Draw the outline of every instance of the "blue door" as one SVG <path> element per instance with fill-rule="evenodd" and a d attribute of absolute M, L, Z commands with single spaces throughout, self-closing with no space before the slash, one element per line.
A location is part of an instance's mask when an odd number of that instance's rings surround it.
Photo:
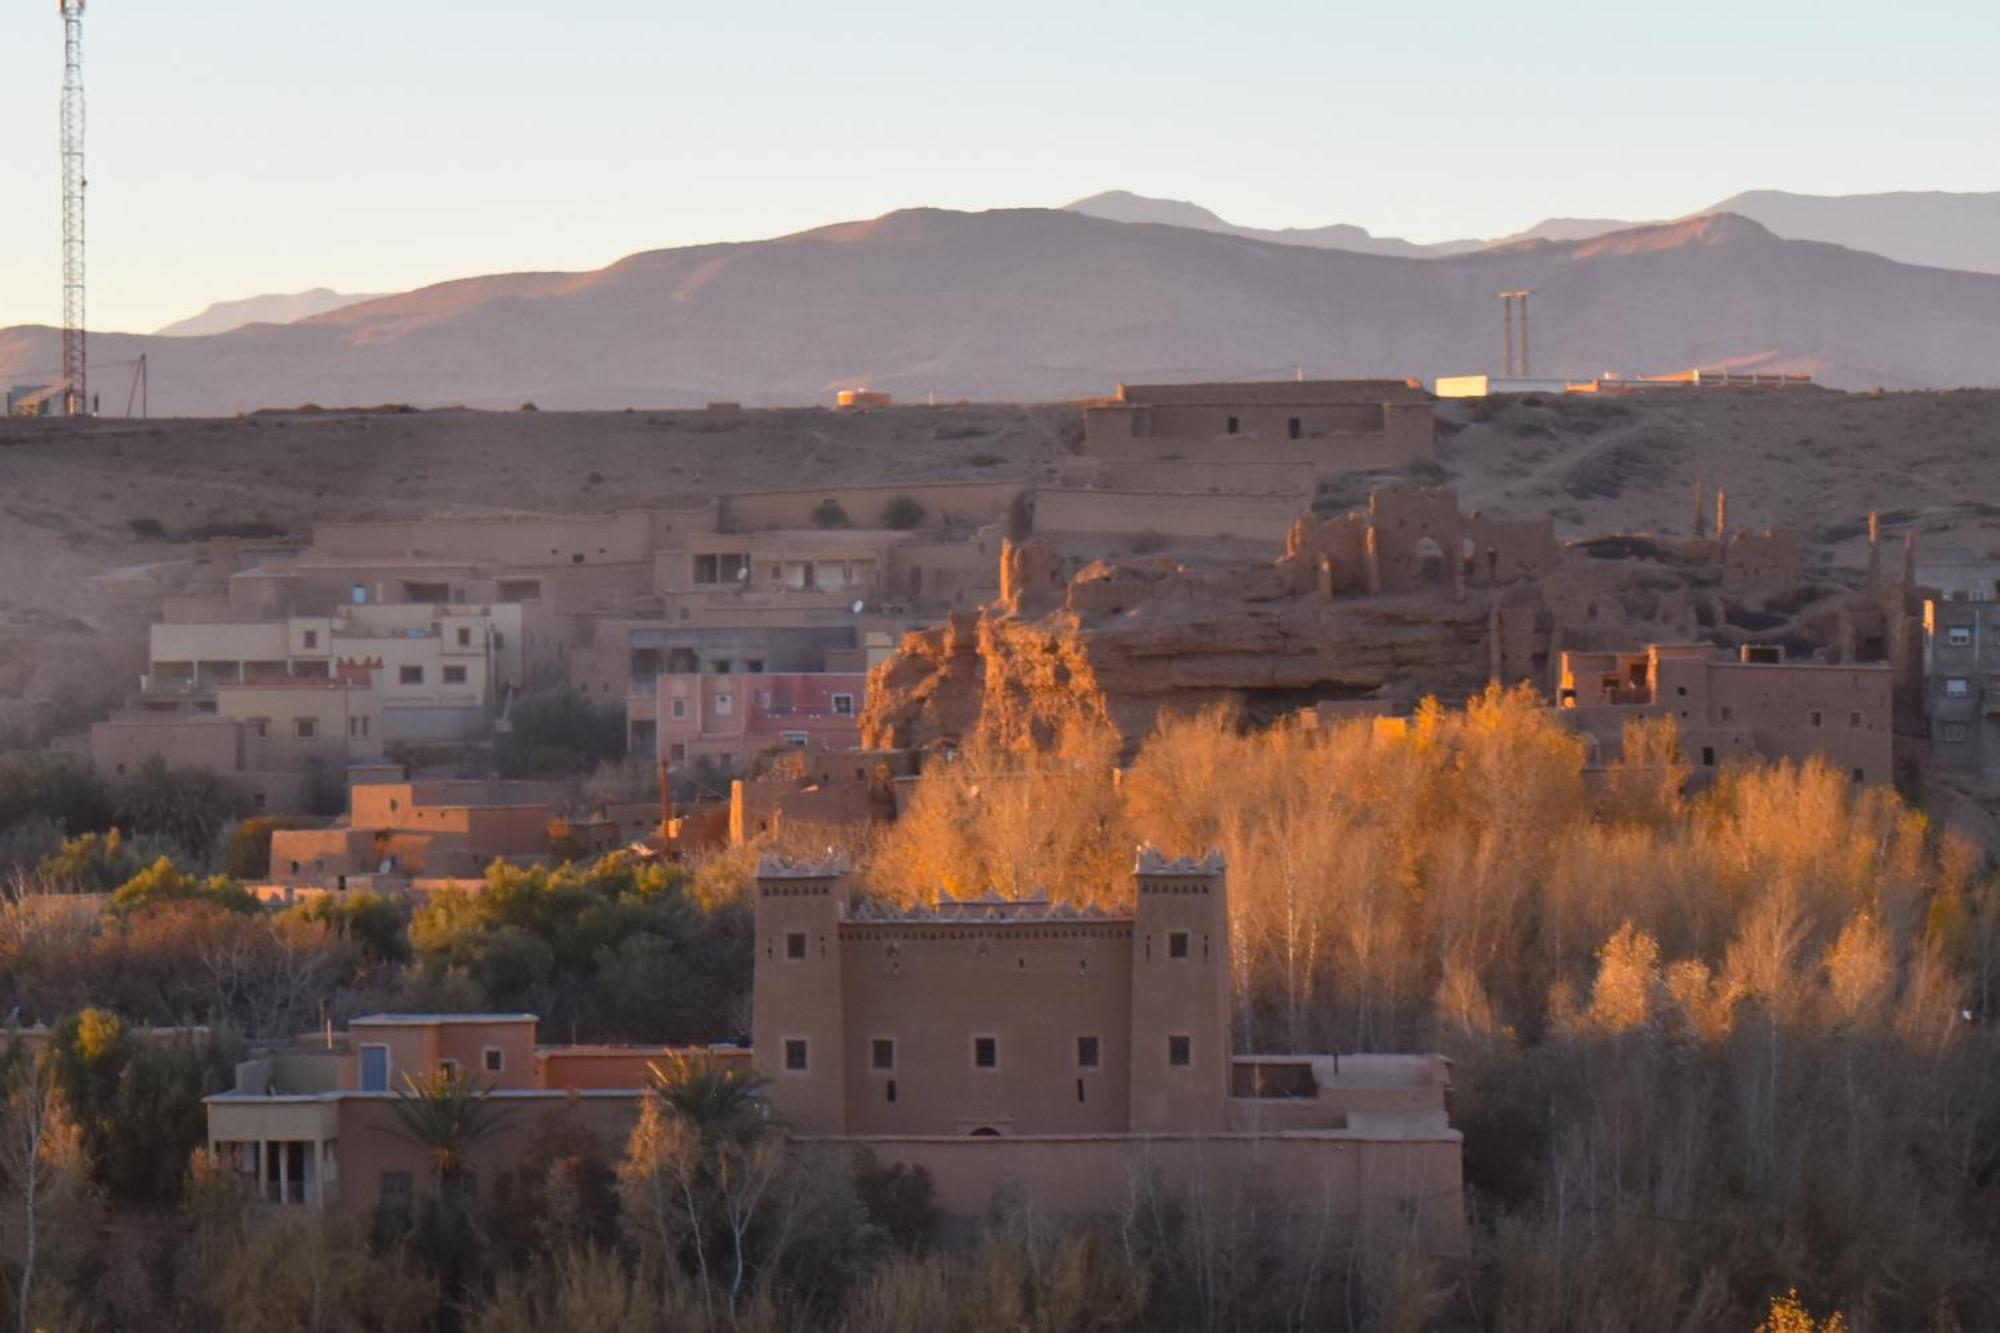
<path fill-rule="evenodd" d="M 366 1092 L 387 1092 L 389 1084 L 389 1054 L 386 1046 L 362 1046 L 360 1050 L 360 1090 Z"/>

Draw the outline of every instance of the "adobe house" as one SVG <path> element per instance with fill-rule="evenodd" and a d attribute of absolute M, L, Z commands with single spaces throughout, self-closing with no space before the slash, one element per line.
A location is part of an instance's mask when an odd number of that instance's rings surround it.
<path fill-rule="evenodd" d="M 1592 739 L 1603 756 L 1615 755 L 1625 719 L 1636 717 L 1670 717 L 1679 725 L 1683 754 L 1700 774 L 1738 757 L 1796 761 L 1822 757 L 1857 783 L 1894 782 L 1893 670 L 1888 663 L 1823 663 L 1786 660 L 1782 647 L 1743 645 L 1734 657 L 1722 656 L 1709 644 L 1653 645 L 1643 652 L 1563 652 L 1557 700 L 1561 716 Z"/>
<path fill-rule="evenodd" d="M 1216 382 L 1166 385 L 1120 385 L 1113 399 L 1087 406 L 1084 415 L 1084 453 L 1109 460 L 1267 463 L 1309 460 L 1321 475 L 1359 469 L 1401 467 L 1434 457 L 1434 399 L 1416 380 L 1348 380 Z"/>
<path fill-rule="evenodd" d="M 549 787 L 531 782 L 435 780 L 355 784 L 349 789 L 350 813 L 345 827 L 276 831 L 271 838 L 271 881 L 280 885 L 346 889 L 382 877 L 401 881 L 416 878 L 478 878 L 494 860 L 535 860 L 549 855 L 549 824 L 560 812 Z"/>
<path fill-rule="evenodd" d="M 1131 911 L 1109 914 L 990 896 L 898 913 L 852 903 L 843 862 L 763 861 L 756 882 L 753 1043 L 750 1052 L 723 1051 L 768 1079 L 771 1104 L 794 1138 L 926 1168 L 947 1217 L 977 1218 L 1003 1187 L 1051 1215 L 1100 1213 L 1120 1208 L 1141 1175 L 1190 1193 L 1220 1184 L 1341 1227 L 1413 1226 L 1431 1248 L 1456 1254 L 1465 1248 L 1460 1133 L 1449 1125 L 1450 1062 L 1439 1055 L 1250 1055 L 1233 1050 L 1227 881 L 1220 856 L 1175 860 L 1140 852 Z M 537 1047 L 531 1015 L 374 1015 L 316 1049 L 279 1049 L 239 1065 L 236 1089 L 207 1098 L 209 1143 L 260 1198 L 360 1212 L 407 1201 L 424 1174 L 422 1149 L 394 1135 L 390 1103 L 404 1075 L 446 1070 L 491 1089 L 495 1103 L 520 1110 L 505 1133 L 473 1149 L 472 1167 L 482 1180 L 505 1169 L 532 1116 L 572 1109 L 613 1156 L 622 1152 L 655 1049 Z"/>
<path fill-rule="evenodd" d="M 754 673 L 737 671 L 727 674 L 662 674 L 657 678 L 651 746 L 634 719 L 634 751 L 677 766 L 708 759 L 728 773 L 748 773 L 757 754 L 778 747 L 836 751 L 856 748 L 860 741 L 858 721 L 868 681 L 865 672 L 824 672 Z"/>

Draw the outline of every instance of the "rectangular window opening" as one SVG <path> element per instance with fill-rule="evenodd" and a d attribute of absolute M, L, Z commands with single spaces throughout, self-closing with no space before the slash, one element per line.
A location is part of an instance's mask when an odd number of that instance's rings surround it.
<path fill-rule="evenodd" d="M 1191 1037 L 1184 1035 L 1171 1035 L 1168 1039 L 1168 1062 L 1171 1067 L 1183 1068 L 1191 1066 Z"/>
<path fill-rule="evenodd" d="M 980 1069 L 998 1069 L 998 1046 L 996 1037 L 988 1036 L 977 1036 L 973 1041 L 974 1066 Z"/>
<path fill-rule="evenodd" d="M 784 1067 L 787 1072 L 807 1072 L 809 1052 L 807 1038 L 786 1038 L 783 1043 L 784 1059 Z"/>

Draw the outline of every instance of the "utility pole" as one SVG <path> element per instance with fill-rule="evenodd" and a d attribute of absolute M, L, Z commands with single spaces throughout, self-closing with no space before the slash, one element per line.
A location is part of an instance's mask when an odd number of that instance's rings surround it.
<path fill-rule="evenodd" d="M 1521 377 L 1530 378 L 1528 299 L 1533 293 L 1531 289 L 1520 289 L 1515 294 L 1519 304 L 1520 340 L 1520 357 Z"/>
<path fill-rule="evenodd" d="M 85 320 L 85 189 L 87 185 L 84 169 L 85 107 L 82 74 L 82 19 L 86 0 L 58 0 L 64 25 L 65 67 L 60 113 L 63 202 L 63 312 L 62 351 L 65 415 L 75 417 L 89 414 Z"/>
<path fill-rule="evenodd" d="M 1512 293 L 1504 291 L 1498 294 L 1503 304 L 1504 340 L 1505 344 L 1504 375 L 1510 378 L 1514 375 L 1514 349 Z"/>

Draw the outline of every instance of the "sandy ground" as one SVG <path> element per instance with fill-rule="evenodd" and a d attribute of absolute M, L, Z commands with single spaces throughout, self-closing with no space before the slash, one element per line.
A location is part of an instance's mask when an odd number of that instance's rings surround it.
<path fill-rule="evenodd" d="M 179 539 L 201 524 L 263 523 L 304 536 L 316 518 L 403 518 L 445 513 L 582 512 L 694 502 L 718 491 L 905 479 L 1030 478 L 1081 435 L 1075 405 L 902 407 L 860 415 L 813 409 L 754 411 L 729 424 L 698 413 L 471 413 L 269 415 L 230 420 L 54 422 L 0 420 L 0 731 L 34 699 L 44 723 L 71 730 L 106 712 L 132 688 L 143 664 L 145 631 L 164 597 L 217 585 L 228 572 L 199 563 L 200 545 Z M 1866 511 L 1879 508 L 1891 535 L 1915 527 L 1926 547 L 1991 548 L 2000 536 L 2000 392 L 1963 391 L 1874 397 L 1820 393 L 1531 400 L 1442 406 L 1441 465 L 1469 506 L 1512 516 L 1552 513 L 1564 537 L 1620 530 L 1683 533 L 1691 528 L 1693 484 L 1728 488 L 1733 525 L 1795 525 L 1809 536 L 1817 560 L 1860 566 Z M 1334 500 L 1365 498 L 1368 477 L 1337 485 Z M 168 538 L 143 538 L 132 525 L 154 521 Z"/>

